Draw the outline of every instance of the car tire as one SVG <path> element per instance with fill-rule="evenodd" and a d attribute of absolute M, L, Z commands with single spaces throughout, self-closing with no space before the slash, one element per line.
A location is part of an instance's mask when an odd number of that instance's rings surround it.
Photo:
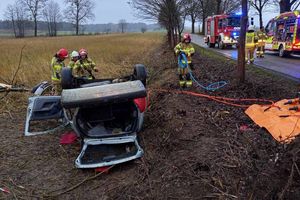
<path fill-rule="evenodd" d="M 287 55 L 286 51 L 284 51 L 283 45 L 280 45 L 279 50 L 279 56 L 282 57 L 286 57 Z"/>
<path fill-rule="evenodd" d="M 147 74 L 146 67 L 142 64 L 137 64 L 134 66 L 134 70 L 133 74 L 134 80 L 140 80 L 146 88 L 146 84 Z"/>
<path fill-rule="evenodd" d="M 220 49 L 224 49 L 224 45 L 222 41 L 220 39 L 218 42 L 218 48 Z"/>
<path fill-rule="evenodd" d="M 64 67 L 61 72 L 61 83 L 62 89 L 69 89 L 73 88 L 73 80 L 72 69 L 68 67 Z"/>

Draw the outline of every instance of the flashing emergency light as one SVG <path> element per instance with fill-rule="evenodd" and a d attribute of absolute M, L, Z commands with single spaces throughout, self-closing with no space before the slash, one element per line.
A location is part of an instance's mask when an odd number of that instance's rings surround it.
<path fill-rule="evenodd" d="M 242 15 L 242 12 L 236 12 L 235 15 Z"/>
<path fill-rule="evenodd" d="M 233 32 L 233 36 L 236 36 L 238 34 L 235 32 Z"/>

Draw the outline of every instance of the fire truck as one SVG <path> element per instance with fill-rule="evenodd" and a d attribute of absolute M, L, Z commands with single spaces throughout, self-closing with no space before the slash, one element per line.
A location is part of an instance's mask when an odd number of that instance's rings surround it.
<path fill-rule="evenodd" d="M 274 51 L 278 51 L 280 57 L 284 57 L 290 55 L 291 53 L 300 54 L 300 11 L 296 11 L 292 12 L 289 12 L 283 13 L 269 21 L 265 29 L 267 34 L 268 38 L 266 41 L 265 49 L 267 50 Z"/>
<path fill-rule="evenodd" d="M 205 35 L 204 39 L 206 44 L 210 47 L 215 47 L 216 44 L 218 46 L 218 48 L 223 49 L 229 46 L 236 45 L 237 45 L 238 41 L 238 38 L 240 34 L 240 25 L 241 13 L 237 13 L 233 14 L 226 14 L 210 16 L 211 17 L 206 18 L 205 23 Z"/>

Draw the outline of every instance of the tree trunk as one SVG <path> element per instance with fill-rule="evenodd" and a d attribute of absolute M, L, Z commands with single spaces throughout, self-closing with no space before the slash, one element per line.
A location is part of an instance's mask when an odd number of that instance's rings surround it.
<path fill-rule="evenodd" d="M 77 3 L 77 7 L 76 10 L 77 8 L 76 13 L 76 35 L 79 35 L 79 6 Z"/>
<path fill-rule="evenodd" d="M 239 40 L 238 57 L 237 73 L 237 77 L 239 81 L 239 83 L 244 83 L 245 79 L 245 46 L 246 30 L 248 18 L 248 4 L 247 6 L 248 2 L 247 0 L 242 0 L 242 13 L 241 24 L 241 28 Z"/>
<path fill-rule="evenodd" d="M 167 33 L 168 31 L 167 35 L 168 39 L 167 37 L 168 40 L 168 44 L 170 45 L 171 48 L 171 31 L 169 27 L 168 29 Z"/>
<path fill-rule="evenodd" d="M 205 32 L 205 17 L 203 15 L 202 24 L 202 34 L 206 33 Z"/>
<path fill-rule="evenodd" d="M 291 7 L 292 5 L 290 1 L 291 0 L 282 0 L 279 2 L 280 8 L 280 13 L 288 12 L 291 11 Z"/>
<path fill-rule="evenodd" d="M 221 11 L 221 5 L 222 1 L 221 0 L 217 0 L 217 3 L 216 14 L 222 14 Z"/>
<path fill-rule="evenodd" d="M 48 22 L 48 35 L 51 36 L 51 25 L 49 21 Z"/>
<path fill-rule="evenodd" d="M 192 32 L 194 35 L 195 31 L 195 21 L 196 21 L 193 15 L 191 15 L 192 28 Z"/>
<path fill-rule="evenodd" d="M 37 37 L 37 16 L 34 16 L 34 36 Z"/>
<path fill-rule="evenodd" d="M 263 19 L 262 14 L 262 10 L 263 9 L 259 10 L 259 18 L 260 28 L 263 27 Z"/>
<path fill-rule="evenodd" d="M 13 29 L 15 37 L 17 37 L 16 29 L 15 24 L 15 20 L 13 18 L 12 21 Z"/>

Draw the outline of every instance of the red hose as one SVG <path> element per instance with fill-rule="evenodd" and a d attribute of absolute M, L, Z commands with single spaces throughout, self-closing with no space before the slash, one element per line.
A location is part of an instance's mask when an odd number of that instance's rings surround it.
<path fill-rule="evenodd" d="M 163 89 L 157 88 L 159 89 L 150 89 L 148 92 L 148 106 L 150 103 L 150 95 L 153 90 L 153 92 L 162 93 L 181 94 L 205 98 L 221 103 L 232 106 L 243 108 L 247 108 L 251 105 L 247 105 L 235 103 L 232 102 L 265 102 L 269 103 L 268 106 L 272 106 L 274 105 L 274 101 L 265 99 L 257 99 L 247 98 L 243 99 L 231 98 L 219 96 L 213 96 L 205 94 L 188 91 L 171 90 Z"/>

